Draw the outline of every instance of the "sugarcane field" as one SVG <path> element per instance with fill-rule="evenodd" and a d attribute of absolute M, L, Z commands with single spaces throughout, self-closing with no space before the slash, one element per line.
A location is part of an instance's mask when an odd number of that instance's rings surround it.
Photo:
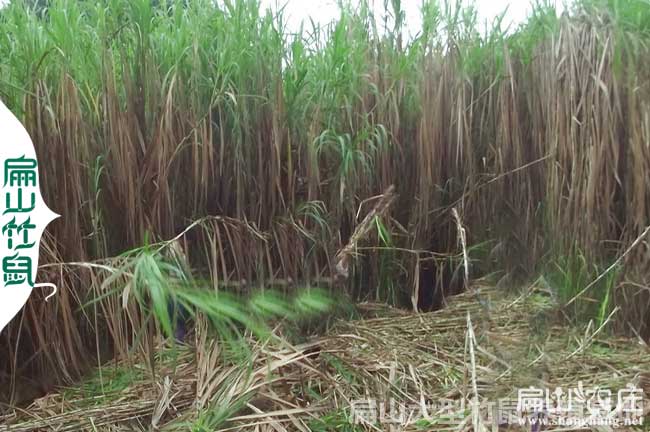
<path fill-rule="evenodd" d="M 650 0 L 0 0 L 0 432 L 311 432 L 650 431 Z"/>

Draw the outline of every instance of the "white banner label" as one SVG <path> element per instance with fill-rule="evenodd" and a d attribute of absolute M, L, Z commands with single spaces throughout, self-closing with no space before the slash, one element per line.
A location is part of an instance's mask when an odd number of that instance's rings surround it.
<path fill-rule="evenodd" d="M 36 276 L 38 267 L 39 249 L 41 237 L 47 225 L 58 216 L 49 209 L 42 199 L 39 184 L 38 165 L 33 144 L 25 128 L 4 104 L 0 100 L 0 187 L 0 255 L 2 276 L 0 280 L 0 332 L 25 304 L 33 288 L 43 286 L 55 289 L 49 297 L 56 291 L 56 287 L 49 283 L 36 283 Z"/>

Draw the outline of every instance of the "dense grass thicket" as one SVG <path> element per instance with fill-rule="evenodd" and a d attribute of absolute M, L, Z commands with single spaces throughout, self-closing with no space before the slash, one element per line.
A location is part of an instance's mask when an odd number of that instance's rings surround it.
<path fill-rule="evenodd" d="M 132 346 L 153 347 L 154 330 L 143 305 L 161 287 L 146 281 L 149 294 L 136 295 L 135 282 L 144 273 L 158 281 L 190 274 L 202 288 L 244 293 L 268 285 L 290 294 L 304 285 L 324 285 L 337 294 L 410 306 L 439 307 L 444 296 L 460 290 L 462 255 L 458 219 L 465 230 L 472 277 L 489 275 L 504 288 L 541 275 L 565 304 L 606 269 L 610 270 L 566 310 L 602 321 L 618 305 L 620 327 L 649 334 L 648 248 L 644 238 L 629 248 L 650 223 L 650 5 L 647 0 L 578 2 L 561 18 L 553 8 L 539 4 L 526 24 L 507 31 L 497 23 L 482 33 L 475 12 L 425 0 L 422 32 L 407 39 L 397 0 L 383 17 L 372 16 L 368 7 L 344 8 L 338 21 L 323 29 L 306 24 L 299 34 L 288 33 L 282 16 L 262 11 L 254 0 L 152 2 L 148 0 L 54 1 L 44 8 L 16 0 L 0 11 L 0 97 L 24 123 L 36 146 L 45 200 L 62 217 L 49 226 L 39 279 L 57 283 L 61 294 L 47 304 L 36 293 L 0 339 L 0 373 L 5 377 L 46 375 L 54 380 L 74 378 L 97 355 L 127 355 Z M 398 196 L 388 216 L 375 219 L 372 233 L 361 241 L 346 284 L 332 283 L 333 258 L 377 199 L 392 184 Z M 106 264 L 108 257 L 173 238 L 173 250 L 111 270 L 130 260 L 127 253 Z"/>

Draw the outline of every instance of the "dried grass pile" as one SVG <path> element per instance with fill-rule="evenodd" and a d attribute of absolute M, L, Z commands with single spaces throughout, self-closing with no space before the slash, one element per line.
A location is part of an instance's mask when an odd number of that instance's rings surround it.
<path fill-rule="evenodd" d="M 504 295 L 487 286 L 479 286 L 467 293 L 451 298 L 447 307 L 437 312 L 415 315 L 389 309 L 380 309 L 383 316 L 350 322 L 340 321 L 326 335 L 306 344 L 294 347 L 281 337 L 264 343 L 251 341 L 248 362 L 225 362 L 227 348 L 209 337 L 201 323 L 196 330 L 195 343 L 178 349 L 174 355 L 168 349 L 156 358 L 153 378 L 151 361 L 103 367 L 104 392 L 101 396 L 98 376 L 76 388 L 66 389 L 38 400 L 27 409 L 2 418 L 0 430 L 16 432 L 38 430 L 76 431 L 85 430 L 257 430 L 261 431 L 314 430 L 381 430 L 390 426 L 354 424 L 351 410 L 360 401 L 371 400 L 416 406 L 446 399 L 459 408 L 465 400 L 464 410 L 429 412 L 431 421 L 406 416 L 397 430 L 488 430 L 499 422 L 481 409 L 474 416 L 469 403 L 476 395 L 482 403 L 517 397 L 517 389 L 530 387 L 570 389 L 575 387 L 621 389 L 631 383 L 649 392 L 650 355 L 648 347 L 639 340 L 607 336 L 607 322 L 581 329 L 567 327 L 550 293 L 535 285 L 522 294 Z"/>

